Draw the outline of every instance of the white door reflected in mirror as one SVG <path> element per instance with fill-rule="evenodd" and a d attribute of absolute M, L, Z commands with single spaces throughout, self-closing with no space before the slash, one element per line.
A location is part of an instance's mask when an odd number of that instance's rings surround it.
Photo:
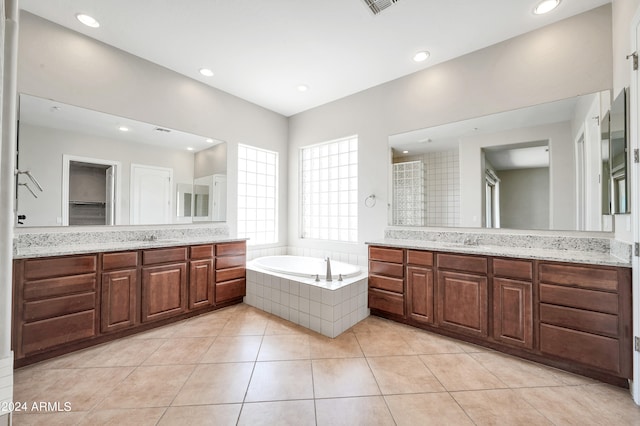
<path fill-rule="evenodd" d="M 171 220 L 172 206 L 171 200 L 172 192 L 173 170 L 169 168 L 132 164 L 131 169 L 131 224 L 160 224 L 167 223 Z"/>

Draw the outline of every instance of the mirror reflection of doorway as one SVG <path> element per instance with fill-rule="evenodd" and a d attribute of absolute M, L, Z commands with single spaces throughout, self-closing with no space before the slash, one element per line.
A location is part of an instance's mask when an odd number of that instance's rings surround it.
<path fill-rule="evenodd" d="M 88 226 L 93 225 L 115 225 L 120 223 L 117 213 L 117 203 L 120 163 L 114 161 L 63 155 L 63 205 L 62 225 Z"/>
<path fill-rule="evenodd" d="M 550 205 L 551 193 L 549 173 L 549 146 L 547 140 L 483 148 L 485 167 L 485 180 L 487 186 L 485 200 L 485 226 L 510 228 L 515 229 L 550 229 Z M 489 185 L 488 175 L 492 176 L 493 185 Z M 499 197 L 495 188 L 499 182 Z"/>

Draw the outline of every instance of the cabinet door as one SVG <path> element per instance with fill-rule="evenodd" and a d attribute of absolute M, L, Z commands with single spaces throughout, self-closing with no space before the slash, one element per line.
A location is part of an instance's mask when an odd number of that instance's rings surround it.
<path fill-rule="evenodd" d="M 186 311 L 187 307 L 186 292 L 186 263 L 152 267 L 143 267 L 142 272 L 142 321 L 147 322 L 175 316 Z"/>
<path fill-rule="evenodd" d="M 438 325 L 464 334 L 482 337 L 488 337 L 488 298 L 487 293 L 488 281 L 486 276 L 448 271 L 438 271 L 438 291 L 439 295 L 437 317 Z"/>
<path fill-rule="evenodd" d="M 500 342 L 514 346 L 532 349 L 533 345 L 532 288 L 531 282 L 514 280 L 494 277 L 493 282 L 493 337 Z"/>
<path fill-rule="evenodd" d="M 409 266 L 407 268 L 407 291 L 408 313 L 411 319 L 419 322 L 432 324 L 434 321 L 434 306 L 433 302 L 434 290 L 434 277 L 432 268 Z"/>
<path fill-rule="evenodd" d="M 130 327 L 136 324 L 136 313 L 137 299 L 136 295 L 137 287 L 137 273 L 136 269 L 129 269 L 127 270 L 107 272 L 102 274 L 101 319 L 101 331 L 104 333 L 118 330 Z"/>
<path fill-rule="evenodd" d="M 214 261 L 213 259 L 202 259 L 204 260 L 191 261 L 190 266 L 189 293 L 189 309 L 195 309 L 213 305 L 214 301 L 214 283 L 213 279 L 214 275 L 213 269 Z"/>

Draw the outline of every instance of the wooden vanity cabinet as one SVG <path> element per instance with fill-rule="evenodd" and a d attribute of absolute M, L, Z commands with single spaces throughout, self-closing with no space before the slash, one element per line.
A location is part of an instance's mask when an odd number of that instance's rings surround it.
<path fill-rule="evenodd" d="M 420 323 L 434 324 L 434 255 L 432 252 L 413 250 L 407 250 L 406 268 L 407 290 L 406 294 L 407 306 L 407 314 L 410 319 Z"/>
<path fill-rule="evenodd" d="M 521 260 L 492 258 L 493 274 L 493 338 L 497 341 L 511 346 L 529 349 L 533 349 L 534 345 L 533 318 L 533 261 Z"/>
<path fill-rule="evenodd" d="M 397 316 L 404 318 L 405 314 L 404 265 L 404 250 L 396 248 L 383 248 L 369 246 L 369 252 L 368 305 L 370 309 L 388 313 Z"/>
<path fill-rule="evenodd" d="M 189 309 L 191 310 L 213 306 L 215 301 L 214 268 L 215 257 L 214 256 L 214 245 L 209 244 L 207 245 L 194 246 L 189 248 L 190 256 L 189 289 Z"/>
<path fill-rule="evenodd" d="M 172 322 L 240 302 L 245 294 L 245 274 L 246 242 L 233 242 L 101 253 L 14 260 L 14 300 L 12 338 L 15 357 L 14 365 L 18 367 Z"/>
<path fill-rule="evenodd" d="M 138 287 L 138 266 L 139 262 L 137 250 L 127 252 L 105 253 L 100 255 L 102 267 L 101 282 L 101 333 L 108 333 L 132 327 L 138 323 L 138 308 L 139 304 Z"/>
<path fill-rule="evenodd" d="M 540 317 L 540 351 L 545 354 L 579 363 L 585 366 L 622 377 L 631 377 L 632 370 L 630 273 L 628 269 L 542 262 L 539 265 Z"/>
<path fill-rule="evenodd" d="M 438 326 L 464 334 L 484 338 L 488 336 L 488 281 L 487 274 L 488 270 L 487 259 L 482 257 L 467 255 L 437 253 L 437 260 L 438 267 L 437 276 L 437 286 L 438 298 L 436 318 Z"/>
<path fill-rule="evenodd" d="M 83 255 L 79 256 L 54 257 L 42 259 L 27 259 L 14 262 L 14 283 L 20 283 L 14 286 L 14 316 L 15 320 L 13 340 L 16 357 L 25 357 L 38 354 L 64 345 L 96 336 L 98 332 L 97 301 L 97 255 Z"/>
<path fill-rule="evenodd" d="M 142 299 L 141 314 L 142 323 L 168 318 L 187 311 L 187 247 L 172 247 L 142 251 L 141 290 Z"/>
<path fill-rule="evenodd" d="M 215 246 L 216 253 L 215 264 L 215 303 L 217 304 L 229 302 L 241 298 L 246 295 L 246 271 L 245 267 L 246 261 L 246 241 L 241 242 L 221 243 Z"/>
<path fill-rule="evenodd" d="M 379 246 L 369 246 L 369 306 L 374 314 L 512 354 L 622 386 L 632 377 L 632 349 L 631 268 L 603 266 L 453 253 Z"/>

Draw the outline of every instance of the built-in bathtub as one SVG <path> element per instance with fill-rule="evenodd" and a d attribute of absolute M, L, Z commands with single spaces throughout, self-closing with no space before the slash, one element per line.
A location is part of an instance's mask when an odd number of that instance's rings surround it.
<path fill-rule="evenodd" d="M 247 263 L 247 281 L 245 303 L 332 338 L 337 336 L 369 315 L 367 304 L 367 273 L 358 266 L 331 260 L 332 281 L 326 279 L 326 263 L 325 259 L 299 256 L 269 256 L 256 259 Z"/>

